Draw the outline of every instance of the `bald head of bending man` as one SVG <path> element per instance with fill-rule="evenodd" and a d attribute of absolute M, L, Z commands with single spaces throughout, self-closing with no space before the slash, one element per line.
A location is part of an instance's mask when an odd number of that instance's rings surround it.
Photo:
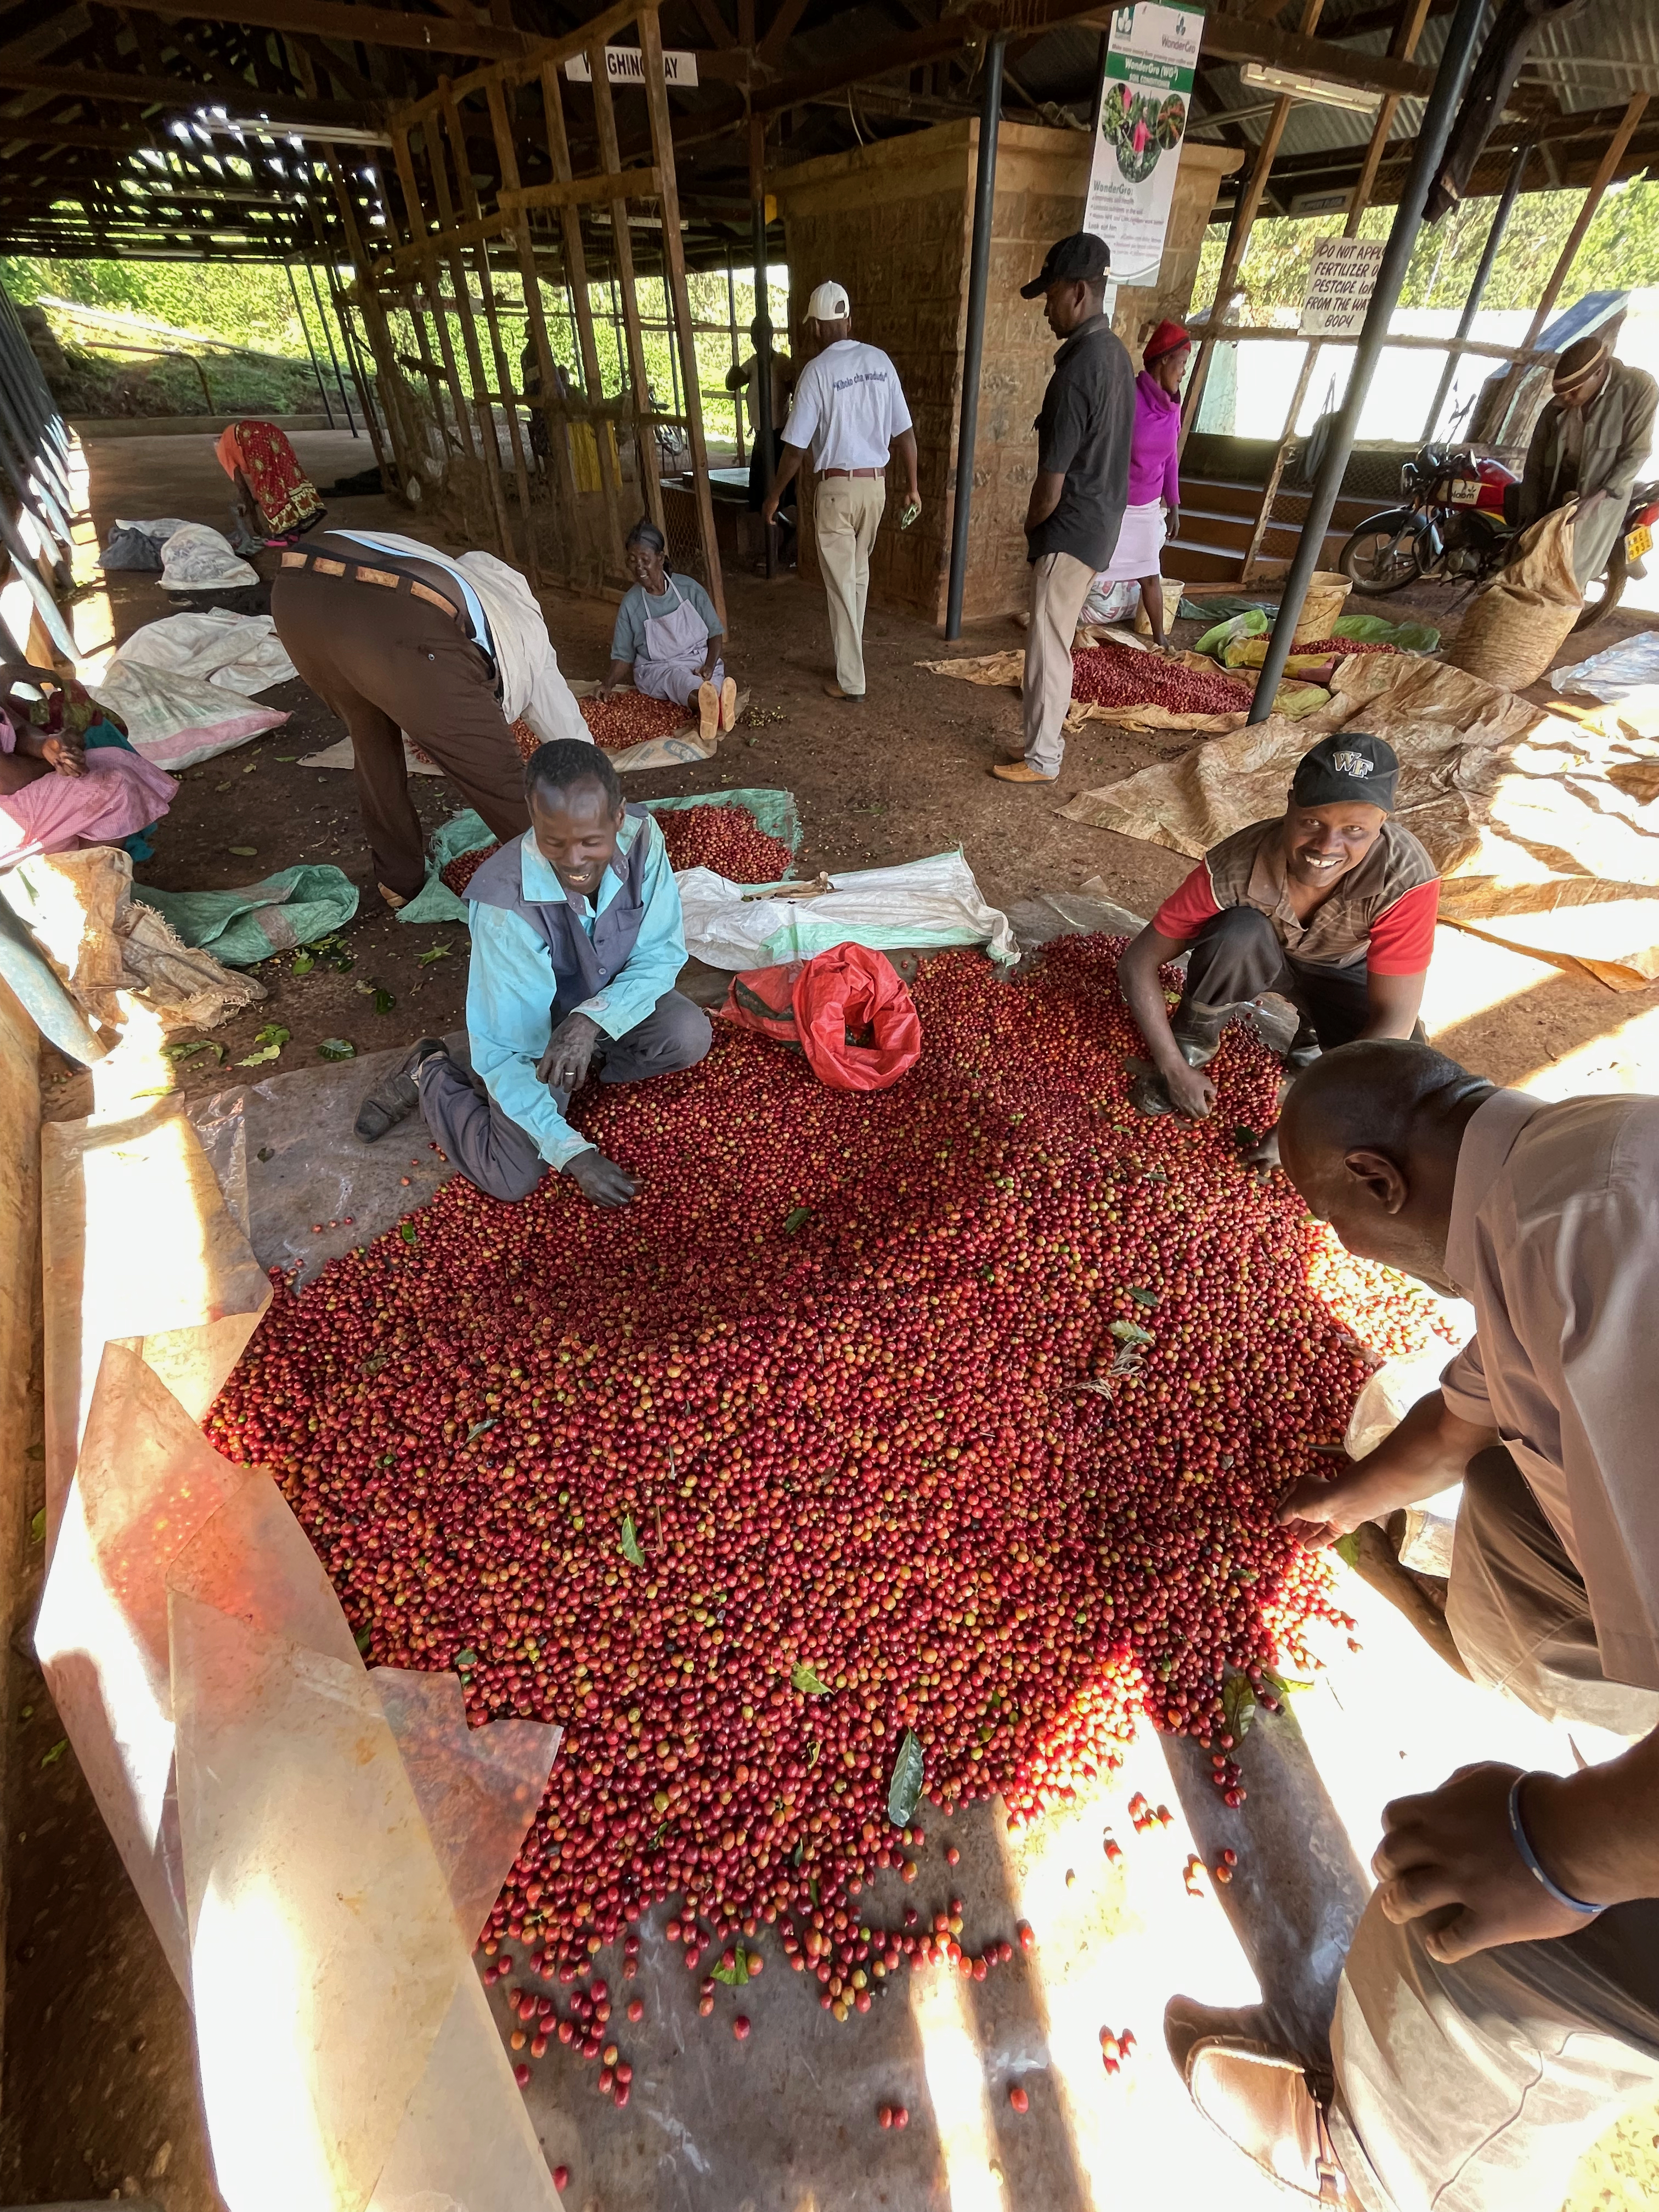
<path fill-rule="evenodd" d="M 1358 1041 L 1326 1053 L 1296 1081 L 1283 1109 L 1279 1130 L 1281 1164 L 1313 1213 L 1330 1224 L 1350 1252 L 1408 1272 L 1439 1290 L 1456 1295 L 1446 1274 L 1445 1255 L 1460 1148 L 1466 1126 L 1495 1087 L 1425 1043 L 1403 1038 Z"/>

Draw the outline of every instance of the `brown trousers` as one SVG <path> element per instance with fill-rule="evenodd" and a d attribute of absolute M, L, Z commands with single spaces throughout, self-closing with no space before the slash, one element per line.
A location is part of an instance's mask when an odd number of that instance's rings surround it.
<path fill-rule="evenodd" d="M 301 676 L 345 724 L 351 736 L 360 812 L 379 884 L 407 899 L 420 891 L 425 878 L 423 842 L 405 770 L 402 732 L 442 769 L 499 840 L 521 834 L 529 821 L 517 748 L 493 688 L 489 662 L 453 616 L 410 594 L 304 570 L 279 571 L 270 602 L 276 629 Z"/>

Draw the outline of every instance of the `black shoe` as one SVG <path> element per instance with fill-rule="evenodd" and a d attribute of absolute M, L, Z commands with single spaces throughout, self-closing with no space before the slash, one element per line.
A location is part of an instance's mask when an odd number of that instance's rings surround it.
<path fill-rule="evenodd" d="M 401 1064 L 384 1078 L 362 1101 L 354 1124 L 355 1134 L 365 1144 L 375 1143 L 419 1108 L 419 1092 L 415 1078 L 417 1068 L 428 1057 L 447 1052 L 442 1040 L 428 1037 L 420 1040 Z"/>

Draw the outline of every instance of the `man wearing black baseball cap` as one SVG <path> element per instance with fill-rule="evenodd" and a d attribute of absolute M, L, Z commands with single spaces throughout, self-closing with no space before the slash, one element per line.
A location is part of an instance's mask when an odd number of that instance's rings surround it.
<path fill-rule="evenodd" d="M 1136 1080 L 1131 1097 L 1140 1112 L 1206 1118 L 1214 1101 L 1214 1085 L 1203 1071 L 1216 1052 L 1224 1024 L 1267 991 L 1289 998 L 1301 1016 L 1285 1063 L 1294 1072 L 1325 1050 L 1361 1038 L 1420 1036 L 1419 1018 L 1437 911 L 1438 873 L 1423 845 L 1391 817 L 1399 781 L 1399 758 L 1382 738 L 1348 729 L 1322 739 L 1297 763 L 1284 817 L 1248 825 L 1212 848 L 1127 949 L 1117 969 L 1120 986 L 1156 1069 Z M 1158 969 L 1190 946 L 1184 992 L 1172 1018 L 1167 1011 Z M 1260 1165 L 1277 1162 L 1277 1136 L 1271 1131 L 1246 1156 Z"/>
<path fill-rule="evenodd" d="M 1072 700 L 1072 641 L 1092 578 L 1112 557 L 1126 506 L 1135 395 L 1130 358 L 1102 310 L 1110 259 L 1103 240 L 1081 231 L 1052 246 L 1037 277 L 1020 289 L 1023 299 L 1045 298 L 1045 319 L 1061 343 L 1036 426 L 1038 436 L 1037 468 L 1024 524 L 1032 571 L 1032 601 L 1023 684 L 1024 758 L 995 765 L 991 773 L 1006 781 L 1040 784 L 1054 781 L 1065 748 L 1060 728 Z"/>

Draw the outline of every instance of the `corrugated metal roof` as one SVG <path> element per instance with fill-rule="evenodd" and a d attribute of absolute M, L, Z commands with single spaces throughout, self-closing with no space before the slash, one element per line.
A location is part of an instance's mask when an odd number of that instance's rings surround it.
<path fill-rule="evenodd" d="M 1642 91 L 1659 95 L 1659 12 L 1649 0 L 1594 0 L 1594 4 L 1567 25 L 1546 25 L 1536 37 L 1522 82 L 1541 80 L 1551 87 L 1564 110 L 1572 112 L 1617 104 Z"/>

